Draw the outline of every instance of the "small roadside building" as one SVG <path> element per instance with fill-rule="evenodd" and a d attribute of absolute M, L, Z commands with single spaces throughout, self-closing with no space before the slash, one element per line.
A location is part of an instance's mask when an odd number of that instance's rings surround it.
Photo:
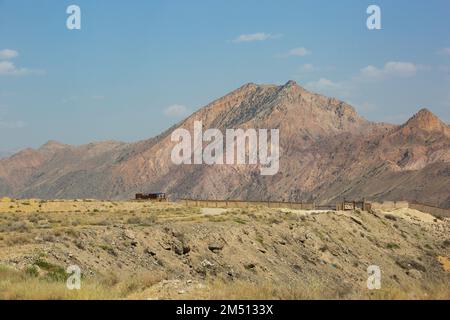
<path fill-rule="evenodd" d="M 143 200 L 160 202 L 167 201 L 167 198 L 165 193 L 149 193 L 147 194 L 139 193 L 135 195 L 135 200 Z"/>

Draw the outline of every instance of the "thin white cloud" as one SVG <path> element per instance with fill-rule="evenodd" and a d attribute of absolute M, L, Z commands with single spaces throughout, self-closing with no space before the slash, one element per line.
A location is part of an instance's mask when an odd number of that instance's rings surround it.
<path fill-rule="evenodd" d="M 12 59 L 18 56 L 20 54 L 16 51 L 11 49 L 4 49 L 0 51 L 0 60 L 7 60 L 5 61 L 0 61 L 0 76 L 21 76 L 33 74 L 42 74 L 45 72 L 41 70 L 32 70 L 27 68 L 17 67 L 14 62 L 8 60 Z"/>
<path fill-rule="evenodd" d="M 4 50 L 0 50 L 0 59 L 10 59 L 14 58 L 18 56 L 18 52 L 14 50 L 10 49 L 2 49 Z"/>
<path fill-rule="evenodd" d="M 22 121 L 4 121 L 0 119 L 0 129 L 17 129 L 24 128 L 26 125 L 26 123 Z"/>
<path fill-rule="evenodd" d="M 450 74 L 450 66 L 444 65 L 439 65 L 437 68 L 438 71 L 445 74 Z"/>
<path fill-rule="evenodd" d="M 29 74 L 31 71 L 25 68 L 17 68 L 13 62 L 9 61 L 1 61 L 0 64 L 0 75 L 12 75 L 17 76 Z"/>
<path fill-rule="evenodd" d="M 367 102 L 365 102 L 359 103 L 351 101 L 348 101 L 349 104 L 355 107 L 356 110 L 360 113 L 365 113 L 372 112 L 378 110 L 378 107 L 373 103 L 365 101 Z"/>
<path fill-rule="evenodd" d="M 355 89 L 354 84 L 349 81 L 342 81 L 336 82 L 326 78 L 321 78 L 316 81 L 312 81 L 305 84 L 305 88 L 310 91 L 328 96 L 333 97 L 348 101 L 353 97 Z"/>
<path fill-rule="evenodd" d="M 0 129 L 17 129 L 22 128 L 26 126 L 26 123 L 22 121 L 9 121 L 4 119 L 7 114 L 7 110 L 5 106 L 1 105 L 0 106 Z"/>
<path fill-rule="evenodd" d="M 186 106 L 178 104 L 174 104 L 167 107 L 163 111 L 166 116 L 171 117 L 182 117 L 188 115 L 189 111 L 189 110 Z"/>
<path fill-rule="evenodd" d="M 302 65 L 299 69 L 301 72 L 312 72 L 316 70 L 315 66 L 311 64 L 306 64 Z"/>
<path fill-rule="evenodd" d="M 298 47 L 290 50 L 287 53 L 279 54 L 275 57 L 281 58 L 296 57 L 303 57 L 311 54 L 311 51 L 304 47 Z"/>
<path fill-rule="evenodd" d="M 409 62 L 388 62 L 384 67 L 384 72 L 389 75 L 397 76 L 406 77 L 414 76 L 419 68 L 414 64 Z"/>
<path fill-rule="evenodd" d="M 72 95 L 72 96 L 65 97 L 61 99 L 61 102 L 65 104 L 70 103 L 76 101 L 80 99 L 80 97 L 76 95 Z"/>
<path fill-rule="evenodd" d="M 448 48 L 444 48 L 438 51 L 439 54 L 446 55 L 450 55 L 450 47 L 446 47 Z"/>
<path fill-rule="evenodd" d="M 374 66 L 370 65 L 362 69 L 361 70 L 361 75 L 366 78 L 375 79 L 379 79 L 383 78 L 387 76 L 402 77 L 410 77 L 415 76 L 419 68 L 419 67 L 413 63 L 409 62 L 390 61 L 385 64 L 382 68 L 378 68 Z"/>
<path fill-rule="evenodd" d="M 91 100 L 101 102 L 99 101 L 104 101 L 106 98 L 106 96 L 98 94 L 92 94 L 94 95 L 86 96 L 73 95 L 65 97 L 64 96 L 61 100 L 61 103 L 65 104 L 76 103 L 83 103 Z"/>
<path fill-rule="evenodd" d="M 306 81 L 307 78 L 310 82 L 310 78 L 306 76 L 310 76 L 314 73 L 318 74 L 320 71 L 320 74 L 331 72 L 336 68 L 332 66 L 318 66 L 311 63 L 306 63 L 296 68 L 295 72 L 292 76 L 293 79 L 298 79 L 302 82 Z"/>
<path fill-rule="evenodd" d="M 414 76 L 419 74 L 424 77 L 431 72 L 441 72 L 450 75 L 450 67 L 443 65 L 438 68 L 407 62 L 391 61 L 379 66 L 368 66 L 360 70 L 350 77 L 341 79 L 334 81 L 324 77 L 317 80 L 306 83 L 305 86 L 308 90 L 322 94 L 326 96 L 338 98 L 351 104 L 361 113 L 365 116 L 371 115 L 376 115 L 379 119 L 391 123 L 402 123 L 407 120 L 410 114 L 393 113 L 389 115 L 390 108 L 385 103 L 398 104 L 399 97 L 392 95 L 396 87 L 400 89 L 398 94 L 403 96 L 403 100 L 406 100 L 405 105 L 417 103 L 419 105 L 423 104 L 426 97 L 429 101 L 424 104 L 434 104 L 444 107 L 450 105 L 450 99 L 445 97 L 445 94 L 440 94 L 436 91 L 423 98 L 415 92 L 409 92 L 407 89 L 409 85 L 415 86 L 416 84 Z M 446 76 L 436 89 L 440 89 L 447 84 L 448 78 Z M 316 70 L 323 70 L 315 66 Z M 380 97 L 380 92 L 385 94 Z M 382 113 L 384 118 L 379 118 Z"/>
<path fill-rule="evenodd" d="M 43 74 L 44 72 L 40 70 L 33 70 L 26 68 L 20 68 L 16 66 L 13 62 L 9 61 L 0 61 L 0 76 L 21 76 L 35 74 Z"/>
<path fill-rule="evenodd" d="M 297 68 L 295 74 L 293 74 L 292 78 L 295 79 L 306 79 L 304 78 L 312 73 L 317 71 L 317 68 L 312 64 L 304 64 Z"/>
<path fill-rule="evenodd" d="M 269 33 L 259 32 L 258 33 L 248 34 L 242 34 L 235 38 L 235 39 L 231 41 L 235 43 L 249 42 L 262 41 L 279 38 L 282 35 L 274 35 Z"/>
<path fill-rule="evenodd" d="M 306 88 L 314 92 L 321 92 L 338 89 L 342 86 L 338 83 L 325 78 L 320 78 L 319 80 L 310 82 L 305 85 Z"/>
<path fill-rule="evenodd" d="M 303 47 L 299 47 L 297 48 L 291 49 L 287 54 L 286 56 L 303 56 L 310 55 L 311 53 L 309 50 Z"/>
<path fill-rule="evenodd" d="M 378 78 L 382 77 L 383 73 L 383 70 L 381 70 L 371 65 L 370 65 L 362 69 L 361 70 L 361 74 L 366 77 L 369 78 Z"/>

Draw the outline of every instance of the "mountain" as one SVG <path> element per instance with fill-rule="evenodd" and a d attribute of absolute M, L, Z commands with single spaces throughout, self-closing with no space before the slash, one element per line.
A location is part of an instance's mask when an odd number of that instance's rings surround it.
<path fill-rule="evenodd" d="M 203 107 L 186 119 L 154 138 L 133 143 L 109 141 L 79 146 L 71 146 L 52 141 L 36 150 L 28 149 L 0 161 L 0 194 L 17 197 L 58 198 L 131 198 L 137 192 L 167 192 L 171 198 L 188 197 L 197 198 L 302 201 L 312 200 L 322 203 L 332 203 L 338 199 L 363 197 L 373 200 L 414 200 L 450 208 L 450 127 L 425 108 L 421 110 L 403 125 L 395 125 L 371 122 L 358 115 L 354 108 L 344 102 L 307 91 L 294 82 L 290 81 L 283 86 L 247 84 Z M 279 172 L 272 176 L 261 176 L 258 165 L 174 165 L 171 160 L 171 152 L 176 143 L 171 141 L 171 133 L 178 128 L 193 129 L 195 121 L 202 121 L 203 129 L 216 128 L 222 130 L 240 128 L 279 129 L 280 141 L 280 159 Z"/>

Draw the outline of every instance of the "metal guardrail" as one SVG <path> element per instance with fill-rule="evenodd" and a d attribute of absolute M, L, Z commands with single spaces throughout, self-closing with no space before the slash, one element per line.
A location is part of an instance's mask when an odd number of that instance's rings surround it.
<path fill-rule="evenodd" d="M 301 202 L 260 201 L 227 200 L 209 200 L 187 199 L 181 199 L 177 201 L 186 205 L 198 207 L 221 208 L 244 208 L 261 206 L 271 208 L 284 208 L 302 210 L 353 210 L 360 209 L 366 211 L 368 211 L 373 208 L 380 208 L 380 204 L 384 208 L 389 209 L 389 202 L 383 203 L 374 203 L 363 200 L 364 201 L 350 201 L 340 202 L 335 205 L 316 205 L 315 203 Z M 436 217 L 445 217 L 450 218 L 450 209 L 441 208 L 415 202 L 410 202 L 402 201 L 400 202 L 392 202 L 393 206 L 392 209 L 397 208 L 396 203 L 402 203 L 402 207 L 407 207 L 430 214 Z"/>
<path fill-rule="evenodd" d="M 199 207 L 226 208 L 244 208 L 249 207 L 262 206 L 272 208 L 286 208 L 302 210 L 312 210 L 316 209 L 315 203 L 297 202 L 285 202 L 263 201 L 253 201 L 231 200 L 208 200 L 186 199 L 181 199 L 178 201 L 187 205 Z"/>

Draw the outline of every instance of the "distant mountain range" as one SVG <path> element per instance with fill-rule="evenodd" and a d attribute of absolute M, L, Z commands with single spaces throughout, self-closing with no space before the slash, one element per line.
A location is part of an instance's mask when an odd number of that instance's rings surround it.
<path fill-rule="evenodd" d="M 126 143 L 111 141 L 72 146 L 51 141 L 36 150 L 26 149 L 0 161 L 0 196 L 50 198 L 130 198 L 139 192 L 167 192 L 172 199 L 183 197 L 219 199 L 306 201 L 314 200 L 318 203 L 330 203 L 343 198 L 353 199 L 365 197 L 370 200 L 413 200 L 450 208 L 450 126 L 443 122 L 427 109 L 422 109 L 402 125 L 371 122 L 359 116 L 353 107 L 336 99 L 309 92 L 291 80 L 283 86 L 247 84 L 202 108 L 183 121 L 156 137 L 134 143 Z M 257 165 L 173 165 L 170 157 L 173 146 L 170 135 L 177 128 L 191 129 L 195 120 L 202 120 L 204 128 L 217 128 L 223 131 L 233 128 L 249 128 L 280 129 L 280 170 L 275 176 L 261 176 Z"/>

